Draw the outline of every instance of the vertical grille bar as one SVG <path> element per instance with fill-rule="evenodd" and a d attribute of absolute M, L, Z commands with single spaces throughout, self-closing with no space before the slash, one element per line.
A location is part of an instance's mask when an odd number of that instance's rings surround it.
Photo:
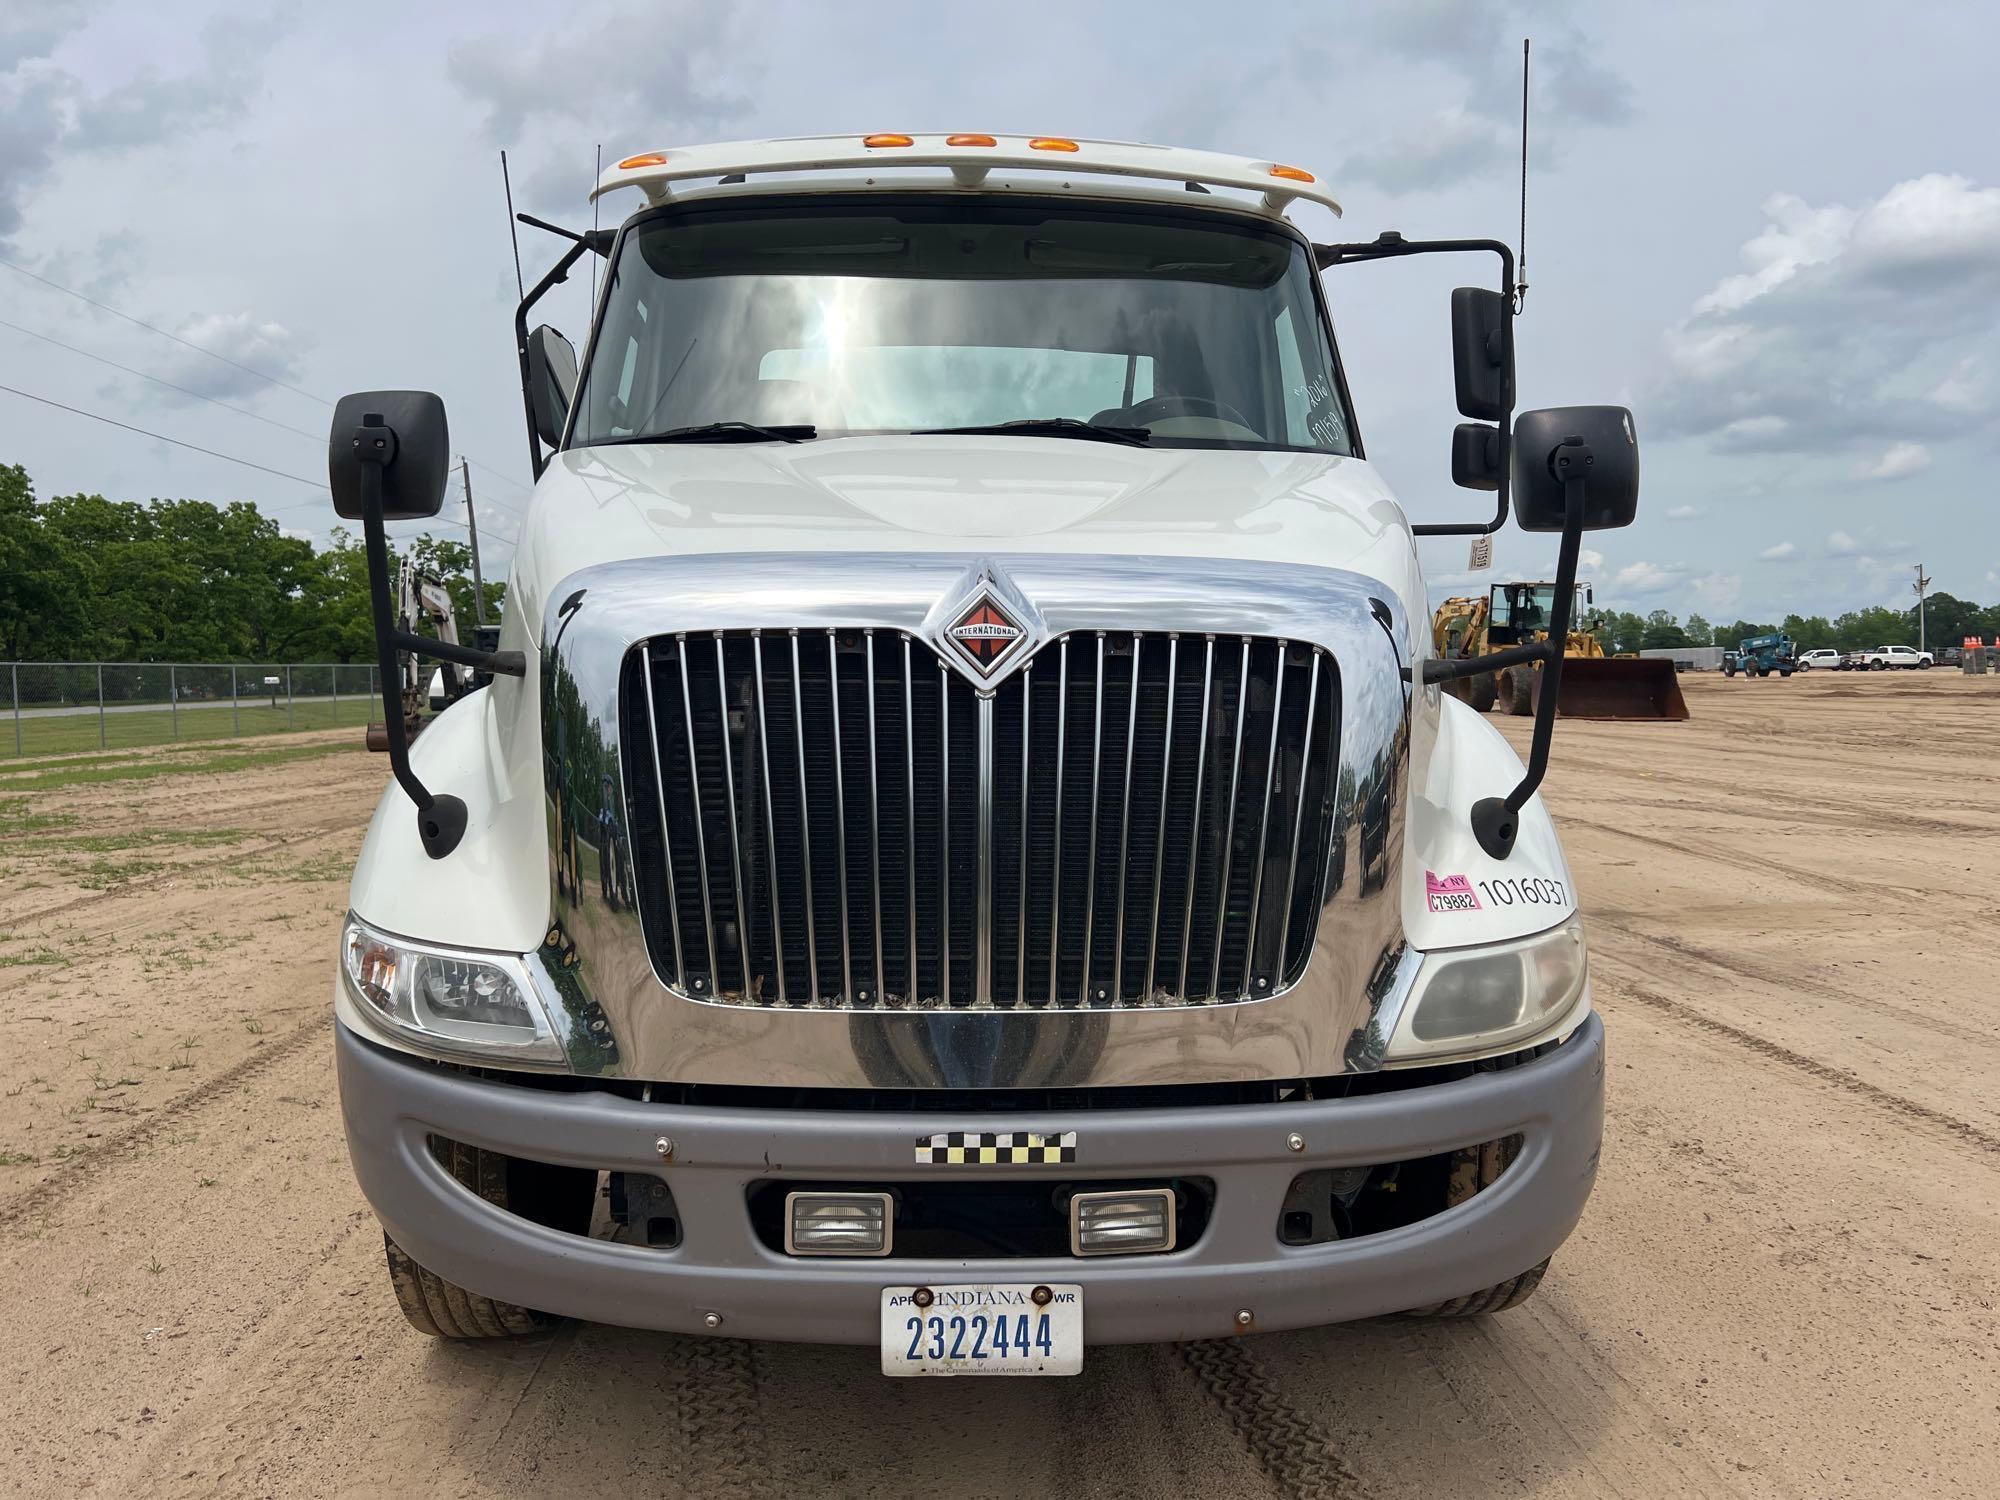
<path fill-rule="evenodd" d="M 1091 979 L 1094 950 L 1094 928 L 1102 751 L 1105 651 L 1105 632 L 1098 631 L 1097 638 L 1091 777 L 1089 852 L 1086 874 L 1086 905 L 1080 1001 L 1087 1005 L 1091 997 Z"/>
<path fill-rule="evenodd" d="M 1242 757 L 1243 731 L 1250 690 L 1251 640 L 1245 637 L 1242 644 L 1239 670 L 1237 707 L 1231 765 L 1227 823 L 1224 837 L 1221 879 L 1216 891 L 1216 916 L 1208 987 L 1210 1000 L 1219 999 L 1219 972 L 1224 937 L 1227 927 L 1227 915 Z"/>
<path fill-rule="evenodd" d="M 978 775 L 976 826 L 976 921 L 973 1004 L 990 1007 L 993 997 L 992 968 L 993 874 L 993 815 L 991 775 Z M 993 762 L 994 738 L 994 701 L 989 695 L 977 698 L 977 751 L 979 768 L 990 768 Z"/>
<path fill-rule="evenodd" d="M 1153 882 L 1146 968 L 1141 1001 L 1149 1000 L 1155 992 L 1155 975 L 1161 921 L 1162 879 L 1166 863 L 1166 842 L 1167 814 L 1171 784 L 1175 705 L 1178 671 L 1178 633 L 1169 637 L 1167 677 L 1167 699 L 1162 733 L 1161 788 L 1153 857 Z"/>
<path fill-rule="evenodd" d="M 794 712 L 793 725 L 802 831 L 803 867 L 808 960 L 809 996 L 811 1003 L 819 1004 L 820 995 L 813 882 L 811 823 L 805 749 L 805 723 L 803 713 L 802 667 L 797 629 L 789 632 Z"/>
<path fill-rule="evenodd" d="M 942 936 L 940 953 L 941 1001 L 948 1006 L 951 1002 L 951 905 L 950 882 L 951 848 L 950 823 L 950 668 L 940 660 L 940 757 L 942 829 L 940 921 Z"/>
<path fill-rule="evenodd" d="M 874 630 L 864 632 L 864 648 L 868 711 L 869 821 L 870 826 L 873 965 L 872 982 L 877 1002 L 883 1001 L 887 994 L 884 959 L 881 894 L 882 880 L 881 845 L 879 819 L 879 789 L 877 716 Z"/>
<path fill-rule="evenodd" d="M 906 808 L 905 832 L 907 920 L 909 950 L 905 1005 L 915 1005 L 920 999 L 918 972 L 918 939 L 916 884 L 916 830 L 914 709 L 912 643 L 906 635 L 903 639 L 903 678 L 904 700 Z"/>
<path fill-rule="evenodd" d="M 777 976 L 779 1002 L 789 1004 L 789 997 L 786 976 L 782 921 L 783 902 L 778 885 L 776 825 L 772 790 L 773 786 L 765 696 L 761 632 L 752 632 L 754 682 L 759 734 L 761 781 L 764 809 L 764 842 L 768 868 L 768 890 L 773 939 L 774 966 Z"/>
<path fill-rule="evenodd" d="M 1124 966 L 1126 883 L 1131 824 L 1134 743 L 1136 738 L 1141 659 L 1144 648 L 1144 636 L 1136 631 L 1132 637 L 1131 670 L 1128 689 L 1128 709 L 1124 756 L 1124 777 L 1121 801 L 1121 831 L 1119 844 L 1113 985 L 1111 995 L 1114 1004 L 1123 1003 L 1123 970 Z"/>
<path fill-rule="evenodd" d="M 1202 692 L 1202 701 L 1194 792 L 1191 803 L 1186 884 L 1186 898 L 1180 950 L 1179 977 L 1176 993 L 1185 998 L 1188 994 L 1188 976 L 1199 841 L 1213 677 L 1214 638 L 1211 634 L 1205 640 Z"/>
<path fill-rule="evenodd" d="M 745 998 L 749 998 L 751 987 L 750 962 L 750 940 L 744 898 L 744 866 L 736 805 L 735 774 L 730 742 L 730 707 L 723 633 L 717 632 L 715 640 L 719 718 L 718 723 L 731 851 L 731 867 L 737 924 L 736 945 L 741 967 L 740 982 Z"/>
<path fill-rule="evenodd" d="M 826 633 L 829 691 L 831 706 L 832 758 L 836 806 L 842 985 L 840 996 L 841 1002 L 850 1002 L 854 995 L 850 936 L 851 916 L 849 900 L 846 829 L 837 651 L 835 632 L 829 628 Z"/>
<path fill-rule="evenodd" d="M 1250 994 L 1264 874 L 1264 864 L 1270 821 L 1271 796 L 1279 774 L 1285 673 L 1285 651 L 1281 643 L 1276 652 L 1275 681 L 1272 710 L 1272 722 L 1265 785 L 1258 825 L 1256 862 L 1253 869 L 1252 891 L 1244 950 L 1243 977 L 1238 993 L 1247 998 Z"/>
<path fill-rule="evenodd" d="M 686 950 L 681 934 L 677 896 L 678 888 L 674 876 L 666 798 L 664 770 L 665 764 L 658 733 L 659 715 L 653 687 L 653 659 L 650 644 L 641 649 L 648 725 L 654 766 L 653 779 L 657 797 L 662 858 L 666 882 L 666 905 L 670 915 L 675 964 L 675 979 L 687 982 Z"/>
<path fill-rule="evenodd" d="M 687 637 L 683 635 L 678 638 L 680 649 L 680 679 L 689 763 L 688 767 L 700 877 L 702 910 L 704 919 L 709 990 L 713 994 L 720 989 L 719 971 L 720 967 L 710 896 L 711 887 L 706 856 L 694 721 L 690 692 L 690 665 Z"/>
<path fill-rule="evenodd" d="M 1026 1003 L 1026 987 L 1028 910 L 1027 879 L 1029 845 L 1030 757 L 1032 714 L 1032 680 L 1033 662 L 1029 661 L 1021 675 L 1022 712 L 1021 720 L 1020 842 L 1017 862 L 1018 880 L 1016 927 L 1017 937 L 1015 1004 L 1019 1006 Z"/>
<path fill-rule="evenodd" d="M 1065 774 L 1065 737 L 1067 714 L 1069 641 L 1066 637 L 1059 642 L 1056 772 L 1056 804 L 1051 887 L 1051 916 L 1049 997 L 1052 1004 L 1061 1004 L 1059 971 L 1063 821 Z"/>
<path fill-rule="evenodd" d="M 1290 857 L 1287 864 L 1285 891 L 1279 930 L 1277 983 L 1283 983 L 1296 878 L 1301 854 L 1301 843 L 1306 817 L 1306 797 L 1310 774 L 1310 760 L 1319 694 L 1320 660 L 1315 652 L 1312 663 L 1305 727 L 1301 742 L 1298 797 L 1293 821 Z"/>

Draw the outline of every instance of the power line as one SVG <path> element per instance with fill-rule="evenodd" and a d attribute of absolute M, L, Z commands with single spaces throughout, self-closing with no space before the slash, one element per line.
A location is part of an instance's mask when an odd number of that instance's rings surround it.
<path fill-rule="evenodd" d="M 187 348 L 330 408 L 334 404 L 321 397 L 191 341 L 1 258 L 0 264 L 23 276 L 82 301 L 96 308 L 168 339 Z"/>
<path fill-rule="evenodd" d="M 1 383 L 0 391 L 177 447 L 327 492 L 329 488 L 324 481 L 307 478 L 246 459 L 171 437 Z M 433 519 L 468 530 L 465 523 L 441 515 Z M 275 510 L 295 509 L 306 502 L 271 507 Z M 518 545 L 518 537 L 503 539 Z"/>
<path fill-rule="evenodd" d="M 248 460 L 163 435 L 95 413 L 9 386 L 0 384 L 0 390 L 46 406 L 52 407 L 162 442 L 322 490 L 328 488 L 323 481 L 309 479 Z"/>
<path fill-rule="evenodd" d="M 261 380 L 330 408 L 336 404 L 323 397 L 223 355 L 0 257 L 0 265 L 34 281 Z M 315 435 L 172 384 L 146 372 L 134 370 L 9 322 L 6 326 L 69 349 L 90 358 L 224 407 L 317 440 Z M 478 460 L 470 460 L 473 464 L 501 481 L 525 492 L 532 488 Z"/>
<path fill-rule="evenodd" d="M 324 437 L 275 420 L 253 411 L 188 388 L 142 370 L 131 367 L 24 326 L 0 319 L 0 326 L 42 341 L 125 373 L 150 381 L 163 387 L 305 438 L 316 443 L 324 443 Z"/>

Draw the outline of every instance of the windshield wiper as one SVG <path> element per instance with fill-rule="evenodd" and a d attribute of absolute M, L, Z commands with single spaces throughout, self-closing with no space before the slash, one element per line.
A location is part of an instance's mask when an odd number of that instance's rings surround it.
<path fill-rule="evenodd" d="M 790 443 L 812 440 L 817 436 L 817 428 L 810 424 L 780 425 L 762 425 L 741 421 L 729 420 L 669 429 L 657 432 L 599 439 L 595 445 L 690 442 L 745 442 L 778 441 Z"/>
<path fill-rule="evenodd" d="M 1068 417 L 1045 417 L 1020 419 L 991 424 L 920 430 L 916 435 L 959 435 L 1014 434 L 1044 436 L 1071 437 L 1144 446 L 1151 442 L 1150 430 L 1142 427 L 1125 427 L 1094 423 Z"/>

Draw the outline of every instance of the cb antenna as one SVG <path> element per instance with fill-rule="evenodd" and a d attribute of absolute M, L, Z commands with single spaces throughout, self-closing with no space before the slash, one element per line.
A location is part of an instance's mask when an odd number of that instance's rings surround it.
<path fill-rule="evenodd" d="M 1517 251 L 1517 271 L 1513 299 L 1516 314 L 1523 310 L 1528 283 L 1526 276 L 1525 233 L 1527 205 L 1529 98 L 1529 68 L 1531 39 L 1523 38 L 1521 129 L 1520 218 Z"/>
<path fill-rule="evenodd" d="M 502 148 L 500 155 L 507 206 L 508 220 L 517 280 L 517 297 L 525 302 L 525 289 L 522 273 L 517 230 L 515 226 L 515 215 L 511 191 L 511 183 L 506 152 Z"/>

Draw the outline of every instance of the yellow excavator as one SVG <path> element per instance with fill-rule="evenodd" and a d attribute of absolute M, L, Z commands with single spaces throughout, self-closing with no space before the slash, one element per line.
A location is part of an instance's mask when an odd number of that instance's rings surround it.
<path fill-rule="evenodd" d="M 1593 632 L 1573 628 L 1566 637 L 1557 711 L 1561 716 L 1613 720 L 1686 720 L 1689 715 L 1672 660 L 1607 655 Z M 1495 584 L 1488 595 L 1449 598 L 1438 608 L 1433 621 L 1434 653 L 1441 658 L 1470 658 L 1547 640 L 1557 585 L 1544 580 Z M 1524 717 L 1534 712 L 1542 679 L 1540 663 L 1446 682 L 1445 687 L 1483 713 L 1497 707 Z M 1589 585 L 1578 585 L 1570 620 L 1587 627 L 1593 596 Z"/>

